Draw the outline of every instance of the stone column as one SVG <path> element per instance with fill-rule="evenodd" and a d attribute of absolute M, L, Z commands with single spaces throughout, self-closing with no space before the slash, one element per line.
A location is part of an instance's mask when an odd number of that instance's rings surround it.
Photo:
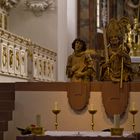
<path fill-rule="evenodd" d="M 7 19 L 8 14 L 6 10 L 3 10 L 1 7 L 0 9 L 0 28 L 5 29 L 6 31 L 7 27 L 7 21 L 8 17 Z"/>
<path fill-rule="evenodd" d="M 58 34 L 57 38 L 58 42 L 57 41 L 58 47 L 57 45 L 58 50 L 57 63 L 57 80 L 60 81 L 67 81 L 66 72 L 66 66 L 68 55 L 72 53 L 71 45 L 72 41 L 76 38 L 77 34 L 77 0 L 59 0 L 58 3 Z"/>

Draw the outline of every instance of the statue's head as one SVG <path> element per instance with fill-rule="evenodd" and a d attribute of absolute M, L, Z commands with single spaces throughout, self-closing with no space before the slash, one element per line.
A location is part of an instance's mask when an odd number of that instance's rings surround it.
<path fill-rule="evenodd" d="M 73 41 L 72 46 L 72 47 L 75 51 L 76 44 L 77 45 L 81 46 L 81 51 L 85 51 L 87 49 L 85 41 L 79 38 L 77 38 Z"/>
<path fill-rule="evenodd" d="M 111 19 L 108 25 L 107 26 L 107 33 L 106 31 L 107 35 L 107 40 L 109 45 L 109 43 L 113 45 L 120 43 L 121 41 L 122 43 L 123 37 L 123 35 L 119 24 L 117 20 L 115 19 Z"/>

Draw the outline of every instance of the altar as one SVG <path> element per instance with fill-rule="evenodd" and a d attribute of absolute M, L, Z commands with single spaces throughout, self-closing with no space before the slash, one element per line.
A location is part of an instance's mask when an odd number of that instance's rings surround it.
<path fill-rule="evenodd" d="M 94 81 L 96 82 L 90 83 L 90 92 L 89 105 L 83 110 L 78 112 L 73 110 L 72 109 L 69 103 L 68 98 L 69 87 L 74 86 L 74 85 L 70 83 L 58 82 L 51 83 L 41 82 L 35 82 L 8 84 L 0 84 L 2 89 L 1 93 L 1 98 L 3 99 L 7 98 L 4 96 L 8 95 L 10 99 L 15 99 L 12 107 L 11 103 L 5 103 L 6 107 L 10 109 L 14 108 L 14 102 L 15 104 L 15 110 L 13 113 L 13 118 L 11 122 L 10 121 L 8 127 L 8 131 L 5 135 L 5 138 L 13 140 L 32 140 L 59 139 L 61 134 L 65 131 L 65 136 L 61 136 L 61 139 L 67 138 L 68 139 L 81 139 L 84 137 L 90 139 L 89 134 L 94 138 L 91 139 L 105 139 L 105 140 L 114 138 L 106 132 L 99 135 L 99 133 L 93 133 L 91 126 L 92 117 L 88 110 L 90 106 L 97 110 L 97 112 L 94 117 L 94 132 L 112 128 L 114 125 L 113 121 L 107 116 L 104 106 L 102 102 L 102 96 L 105 92 L 103 92 L 105 88 L 109 91 L 111 86 L 112 86 L 110 82 L 103 82 L 105 83 Z M 140 101 L 139 103 L 140 97 L 140 82 L 133 82 L 131 83 L 126 83 L 128 87 L 129 91 L 129 99 L 128 108 L 127 108 L 123 118 L 121 118 L 120 127 L 124 128 L 124 132 L 129 131 L 133 131 L 132 124 L 134 123 L 132 122 L 133 116 L 129 112 L 132 103 L 135 103 L 135 108 L 139 110 L 135 117 L 135 131 L 140 133 L 140 121 L 139 117 L 140 111 L 139 112 Z M 41 118 L 40 122 L 40 126 L 47 130 L 46 134 L 42 136 L 34 136 L 30 135 L 26 136 L 21 136 L 17 128 L 18 127 L 22 128 L 26 128 L 32 124 L 36 124 L 36 116 L 39 114 Z M 58 115 L 58 125 L 57 132 L 56 134 L 55 121 L 55 115 L 52 111 L 55 107 L 56 101 L 58 107 L 61 111 Z M 112 95 L 107 97 L 111 97 L 111 100 L 115 101 L 119 100 L 119 96 L 124 95 L 124 92 L 119 92 L 118 94 L 114 94 L 113 89 L 111 92 L 106 92 Z M 117 139 L 132 139 L 124 136 Z M 77 92 L 76 97 L 82 95 L 80 92 Z M 103 134 L 108 134 L 106 137 L 101 135 Z M 9 90 L 9 94 L 6 91 Z M 14 94 L 11 94 L 12 92 L 13 90 Z M 113 94 L 116 97 L 112 97 Z M 112 106 L 108 107 L 111 109 Z M 8 94 L 2 94 L 3 93 L 7 93 Z M 125 83 L 122 85 L 125 86 Z M 79 88 L 81 92 L 82 90 Z M 54 133 L 51 132 L 55 132 L 55 136 Z M 4 91 L 5 86 L 5 92 Z"/>
<path fill-rule="evenodd" d="M 136 138 L 136 136 L 132 135 L 132 132 L 125 132 L 124 131 L 123 136 L 111 136 L 111 133 L 109 132 L 93 131 L 48 131 L 44 134 L 46 135 L 37 136 L 33 135 L 23 136 L 17 136 L 16 140 L 135 140 Z"/>

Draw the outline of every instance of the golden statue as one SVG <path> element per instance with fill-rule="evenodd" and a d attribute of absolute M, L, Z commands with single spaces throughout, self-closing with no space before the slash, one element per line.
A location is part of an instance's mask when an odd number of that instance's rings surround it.
<path fill-rule="evenodd" d="M 68 59 L 66 69 L 66 74 L 69 79 L 73 82 L 88 81 L 93 81 L 95 74 L 95 70 L 93 64 L 93 60 L 91 56 L 86 50 L 87 50 L 86 43 L 82 40 L 78 38 L 74 40 L 72 44 L 72 47 L 74 50 L 73 54 L 68 57 Z"/>
<path fill-rule="evenodd" d="M 124 28 L 125 22 L 122 22 L 122 20 L 118 21 L 115 19 L 111 19 L 106 29 L 106 34 L 105 36 L 107 40 L 107 42 L 105 46 L 105 59 L 101 62 L 101 73 L 100 71 L 101 76 L 101 80 L 110 80 L 114 82 L 121 82 L 119 83 L 130 81 L 133 79 L 133 74 L 131 66 L 131 59 L 129 55 L 130 50 L 129 46 L 125 43 L 124 42 Z M 108 59 L 106 59 L 107 56 Z"/>

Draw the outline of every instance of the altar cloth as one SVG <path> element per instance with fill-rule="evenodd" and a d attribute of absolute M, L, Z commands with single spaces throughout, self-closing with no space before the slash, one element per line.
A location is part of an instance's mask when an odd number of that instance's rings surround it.
<path fill-rule="evenodd" d="M 111 132 L 107 132 L 97 131 L 47 131 L 46 130 L 45 135 L 52 136 L 80 136 L 95 137 L 100 136 L 104 137 L 108 137 L 111 136 Z M 123 133 L 123 137 L 126 137 L 132 134 L 132 132 L 130 131 L 124 131 Z"/>
<path fill-rule="evenodd" d="M 109 132 L 90 131 L 46 131 L 44 135 L 34 135 L 18 136 L 17 135 L 16 140 L 136 140 L 136 137 L 132 135 L 132 132 L 125 132 L 124 131 L 123 136 L 111 136 L 111 133 Z"/>

